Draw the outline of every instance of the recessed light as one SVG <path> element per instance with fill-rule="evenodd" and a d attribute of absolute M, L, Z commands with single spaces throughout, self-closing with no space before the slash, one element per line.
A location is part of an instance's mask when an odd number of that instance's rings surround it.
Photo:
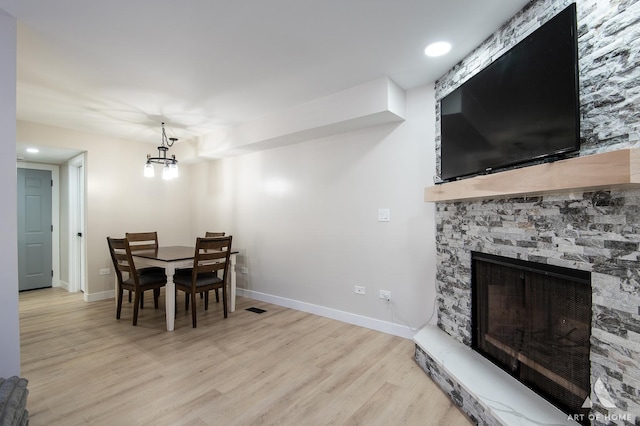
<path fill-rule="evenodd" d="M 439 42 L 435 42 L 428 45 L 425 49 L 425 55 L 433 57 L 441 56 L 449 52 L 451 48 L 451 44 L 447 42 L 441 41 Z"/>
<path fill-rule="evenodd" d="M 26 151 L 30 153 L 39 153 L 39 149 L 35 148 L 27 148 Z"/>

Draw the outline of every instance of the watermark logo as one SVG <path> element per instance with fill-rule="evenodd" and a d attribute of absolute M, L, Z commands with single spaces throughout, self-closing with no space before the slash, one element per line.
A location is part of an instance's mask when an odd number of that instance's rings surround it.
<path fill-rule="evenodd" d="M 587 396 L 581 408 L 589 409 L 593 407 L 593 403 L 597 402 L 605 408 L 609 410 L 613 410 L 617 408 L 612 398 L 601 379 L 598 378 L 593 387 L 592 397 Z M 626 413 L 615 413 L 602 414 L 600 413 L 580 414 L 571 414 L 568 416 L 568 420 L 581 421 L 587 419 L 591 421 L 597 420 L 601 422 L 620 421 L 624 421 L 633 422 L 633 415 Z"/>
<path fill-rule="evenodd" d="M 597 402 L 599 401 L 602 406 L 608 409 L 613 409 L 617 408 L 613 402 L 611 397 L 609 393 L 600 378 L 598 378 L 595 383 L 593 389 L 593 395 Z M 592 408 L 593 402 L 588 395 L 581 408 Z"/>

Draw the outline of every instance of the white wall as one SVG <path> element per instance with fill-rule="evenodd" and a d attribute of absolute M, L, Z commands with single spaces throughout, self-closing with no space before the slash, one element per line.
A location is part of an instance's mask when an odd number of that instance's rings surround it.
<path fill-rule="evenodd" d="M 22 142 L 28 141 L 41 146 L 50 146 L 86 150 L 86 191 L 87 227 L 85 231 L 87 250 L 87 290 L 85 296 L 86 300 L 95 300 L 113 296 L 114 284 L 113 268 L 106 243 L 106 236 L 121 237 L 127 232 L 158 231 L 160 243 L 164 245 L 183 245 L 192 244 L 196 234 L 191 234 L 189 217 L 192 213 L 188 210 L 189 202 L 188 197 L 189 167 L 181 167 L 181 179 L 174 181 L 164 181 L 158 176 L 152 179 L 144 178 L 142 172 L 147 153 L 155 153 L 154 145 L 116 139 L 49 126 L 19 121 L 17 125 L 17 141 Z M 98 275 L 101 268 L 111 268 L 111 275 Z M 68 264 L 66 250 L 61 252 L 61 264 Z M 68 236 L 61 235 L 61 241 L 68 241 Z M 10 159 L 15 170 L 15 160 Z M 62 226 L 68 232 L 76 232 Z M 64 194 L 61 199 L 68 200 Z"/>
<path fill-rule="evenodd" d="M 424 87 L 407 92 L 406 121 L 399 124 L 389 124 L 193 166 L 191 192 L 193 231 L 197 234 L 218 230 L 233 234 L 235 247 L 243 250 L 237 270 L 247 266 L 249 274 L 239 274 L 238 285 L 246 289 L 248 295 L 403 335 L 412 335 L 409 327 L 418 328 L 430 318 L 434 308 L 435 288 L 435 232 L 434 205 L 423 202 L 423 189 L 432 181 L 435 168 L 434 147 L 434 121 L 435 101 L 432 87 Z M 392 221 L 383 224 L 377 221 L 377 208 L 390 208 Z M 380 289 L 392 291 L 392 302 L 388 305 L 377 297 Z M 366 296 L 354 295 L 354 285 L 366 286 Z"/>
<path fill-rule="evenodd" d="M 2 201 L 0 205 L 0 269 L 1 273 L 0 288 L 0 377 L 9 377 L 20 374 L 20 343 L 19 330 L 18 297 L 17 232 L 17 176 L 14 156 L 9 154 L 15 152 L 16 108 L 16 20 L 0 9 L 0 112 L 0 143 L 6 155 L 0 156 L 0 180 L 3 184 L 0 190 Z"/>

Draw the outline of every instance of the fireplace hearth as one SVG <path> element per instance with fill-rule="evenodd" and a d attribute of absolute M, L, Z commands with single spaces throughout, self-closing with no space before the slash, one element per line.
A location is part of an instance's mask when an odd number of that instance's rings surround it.
<path fill-rule="evenodd" d="M 589 408 L 581 408 L 590 393 L 590 377 L 591 289 L 589 272 L 476 252 L 472 252 L 472 347 L 518 380 L 567 413 L 588 414 Z"/>

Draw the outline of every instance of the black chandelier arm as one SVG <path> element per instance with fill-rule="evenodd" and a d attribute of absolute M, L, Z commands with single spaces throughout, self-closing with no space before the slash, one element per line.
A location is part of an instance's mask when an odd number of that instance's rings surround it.
<path fill-rule="evenodd" d="M 166 159 L 162 158 L 152 158 L 148 160 L 147 159 L 147 163 L 158 164 L 167 164 L 165 165 L 172 164 L 176 164 L 177 166 L 178 161 L 167 158 Z"/>
<path fill-rule="evenodd" d="M 174 158 L 160 157 L 149 157 L 148 155 L 147 159 L 147 163 L 162 164 L 177 164 L 178 160 Z"/>
<path fill-rule="evenodd" d="M 162 123 L 162 147 L 165 147 L 165 143 L 168 148 L 169 148 L 173 146 L 173 145 L 178 139 L 174 137 L 170 138 L 167 138 L 164 126 L 164 123 Z M 160 149 L 160 148 L 161 147 L 157 148 Z"/>

